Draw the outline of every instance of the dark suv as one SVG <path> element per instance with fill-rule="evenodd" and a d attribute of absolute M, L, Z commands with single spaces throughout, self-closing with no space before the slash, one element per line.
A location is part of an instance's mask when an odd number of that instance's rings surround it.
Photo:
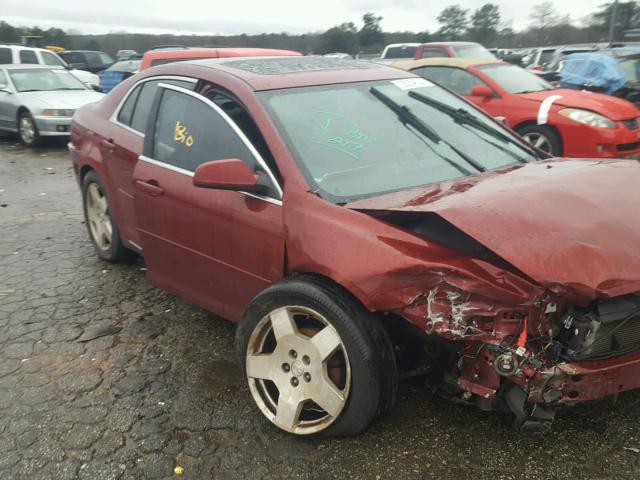
<path fill-rule="evenodd" d="M 93 73 L 101 72 L 110 66 L 115 62 L 113 58 L 104 52 L 98 51 L 76 50 L 69 50 L 58 53 L 68 63 L 75 68 L 89 71 Z"/>

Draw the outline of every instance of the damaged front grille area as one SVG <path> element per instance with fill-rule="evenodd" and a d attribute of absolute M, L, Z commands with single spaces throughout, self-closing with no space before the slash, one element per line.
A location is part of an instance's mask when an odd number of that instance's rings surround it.
<path fill-rule="evenodd" d="M 559 332 L 557 339 L 566 347 L 565 356 L 567 360 L 574 361 L 607 358 L 629 352 L 640 348 L 640 294 L 634 294 L 615 298 L 598 302 L 592 309 L 586 311 L 574 310 L 569 312 L 562 318 Z"/>

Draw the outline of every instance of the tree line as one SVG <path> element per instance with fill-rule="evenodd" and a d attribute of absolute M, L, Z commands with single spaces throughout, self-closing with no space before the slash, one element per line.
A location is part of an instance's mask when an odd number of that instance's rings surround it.
<path fill-rule="evenodd" d="M 293 35 L 286 33 L 268 33 L 253 35 L 159 35 L 119 32 L 100 35 L 84 35 L 73 31 L 66 32 L 58 28 L 42 29 L 38 27 L 16 27 L 0 20 L 0 43 L 19 43 L 22 35 L 41 35 L 45 44 L 51 44 L 70 49 L 102 50 L 112 54 L 121 49 L 133 49 L 142 52 L 158 44 L 178 44 L 188 46 L 223 46 L 276 48 L 291 49 L 310 54 L 321 54 L 334 52 L 374 54 L 380 52 L 385 44 L 394 43 L 462 40 L 479 42 L 488 47 L 511 48 L 577 43 L 607 42 L 614 1 L 605 2 L 594 12 L 576 23 L 567 15 L 560 15 L 549 0 L 532 6 L 529 25 L 520 31 L 514 30 L 509 22 L 504 19 L 497 4 L 487 3 L 474 10 L 466 9 L 458 5 L 448 6 L 437 15 L 438 29 L 431 32 L 426 30 L 419 32 L 402 31 L 398 32 L 385 32 L 382 27 L 383 17 L 374 13 L 364 13 L 360 27 L 352 22 L 345 22 L 322 32 Z M 614 41 L 624 40 L 624 31 L 640 26 L 640 5 L 637 0 L 618 2 L 614 32 Z"/>

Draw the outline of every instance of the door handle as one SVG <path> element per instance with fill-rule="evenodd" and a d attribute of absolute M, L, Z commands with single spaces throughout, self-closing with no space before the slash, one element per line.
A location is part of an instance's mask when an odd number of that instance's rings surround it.
<path fill-rule="evenodd" d="M 153 179 L 147 182 L 140 180 L 136 180 L 136 185 L 142 190 L 152 196 L 158 196 L 164 194 L 164 189 L 158 185 Z"/>
<path fill-rule="evenodd" d="M 116 146 L 112 139 L 104 139 L 100 142 L 102 146 L 107 148 L 110 152 L 113 152 L 114 151 Z"/>

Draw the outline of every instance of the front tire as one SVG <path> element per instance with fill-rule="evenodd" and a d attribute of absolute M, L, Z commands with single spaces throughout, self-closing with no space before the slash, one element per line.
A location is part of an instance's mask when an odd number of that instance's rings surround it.
<path fill-rule="evenodd" d="M 261 411 L 270 421 L 283 430 L 298 435 L 320 434 L 332 436 L 344 436 L 358 434 L 393 406 L 397 384 L 397 375 L 394 352 L 390 341 L 378 317 L 367 311 L 355 298 L 331 283 L 311 276 L 298 276 L 271 286 L 257 296 L 246 309 L 236 332 L 236 349 L 253 398 Z"/>
<path fill-rule="evenodd" d="M 518 129 L 517 133 L 523 137 L 523 139 L 535 147 L 553 157 L 558 157 L 563 155 L 561 137 L 551 127 L 543 125 L 531 125 Z"/>
<path fill-rule="evenodd" d="M 31 114 L 27 112 L 22 112 L 18 118 L 18 131 L 21 142 L 28 147 L 36 147 L 42 143 L 42 139 L 37 126 Z"/>
<path fill-rule="evenodd" d="M 111 262 L 120 262 L 128 260 L 133 256 L 133 252 L 127 249 L 124 245 L 112 216 L 110 203 L 106 191 L 100 178 L 94 171 L 90 171 L 83 177 L 82 188 L 83 209 L 88 232 L 98 256 L 102 259 Z"/>

